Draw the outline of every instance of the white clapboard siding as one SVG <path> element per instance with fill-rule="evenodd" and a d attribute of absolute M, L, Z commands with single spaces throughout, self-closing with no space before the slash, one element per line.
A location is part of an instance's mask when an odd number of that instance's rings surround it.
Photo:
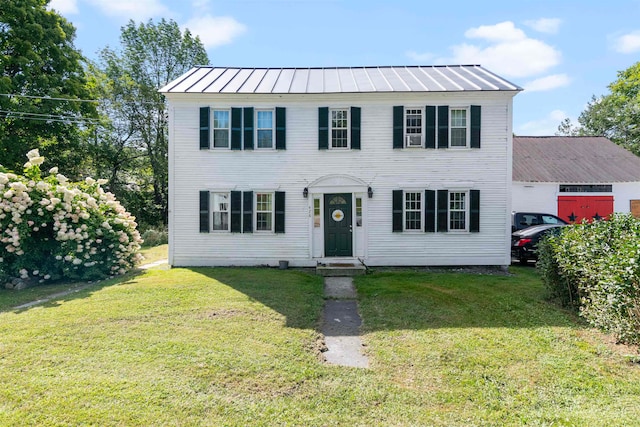
<path fill-rule="evenodd" d="M 366 201 L 364 232 L 364 261 L 369 265 L 505 265 L 509 263 L 509 224 L 511 177 L 511 109 L 513 92 L 448 92 L 444 93 L 395 93 L 275 95 L 255 94 L 197 94 L 169 93 L 170 127 L 170 264 L 177 266 L 222 265 L 277 265 L 279 260 L 288 260 L 291 265 L 314 266 L 317 260 L 312 257 L 311 231 L 312 198 L 303 198 L 303 189 L 320 178 L 336 174 L 353 176 L 372 187 L 374 196 Z M 392 232 L 392 191 L 400 189 L 454 189 L 458 187 L 480 190 L 480 233 L 456 233 Z M 481 149 L 393 149 L 393 109 L 395 105 L 411 106 L 440 105 L 459 106 L 482 105 Z M 286 107 L 286 150 L 276 151 L 199 150 L 199 108 L 204 106 L 218 108 L 241 107 Z M 286 191 L 286 228 L 284 234 L 252 233 L 199 232 L 199 194 L 200 190 L 223 191 Z M 318 107 L 361 107 L 361 150 L 318 150 Z"/>

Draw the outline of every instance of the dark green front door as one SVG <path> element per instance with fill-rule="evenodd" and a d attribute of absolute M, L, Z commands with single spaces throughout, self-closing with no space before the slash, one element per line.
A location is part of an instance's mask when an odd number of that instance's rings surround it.
<path fill-rule="evenodd" d="M 325 257 L 348 257 L 352 256 L 352 196 L 349 192 L 339 194 L 324 194 L 324 215 Z"/>

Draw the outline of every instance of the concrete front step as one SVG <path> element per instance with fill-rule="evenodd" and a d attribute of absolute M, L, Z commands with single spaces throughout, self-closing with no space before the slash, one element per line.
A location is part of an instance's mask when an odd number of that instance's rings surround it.
<path fill-rule="evenodd" d="M 348 277 L 366 274 L 366 267 L 362 265 L 358 265 L 349 263 L 330 263 L 326 265 L 318 265 L 316 268 L 316 274 L 320 275 L 324 277 Z"/>

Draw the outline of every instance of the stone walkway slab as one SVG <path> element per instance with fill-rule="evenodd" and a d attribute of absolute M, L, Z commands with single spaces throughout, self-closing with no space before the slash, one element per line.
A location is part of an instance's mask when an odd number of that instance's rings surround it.
<path fill-rule="evenodd" d="M 323 354 L 327 363 L 336 365 L 363 368 L 368 368 L 368 359 L 362 352 L 363 347 L 360 335 L 361 318 L 358 312 L 355 288 L 351 277 L 326 277 L 324 290 L 326 299 L 324 308 L 322 332 L 325 338 L 325 344 L 328 350 Z"/>

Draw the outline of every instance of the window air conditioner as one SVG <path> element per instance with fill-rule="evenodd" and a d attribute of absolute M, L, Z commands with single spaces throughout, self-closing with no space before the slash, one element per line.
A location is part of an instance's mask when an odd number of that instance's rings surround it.
<path fill-rule="evenodd" d="M 409 147 L 419 147 L 422 145 L 421 140 L 421 134 L 409 134 L 411 135 L 406 135 L 406 146 Z"/>

